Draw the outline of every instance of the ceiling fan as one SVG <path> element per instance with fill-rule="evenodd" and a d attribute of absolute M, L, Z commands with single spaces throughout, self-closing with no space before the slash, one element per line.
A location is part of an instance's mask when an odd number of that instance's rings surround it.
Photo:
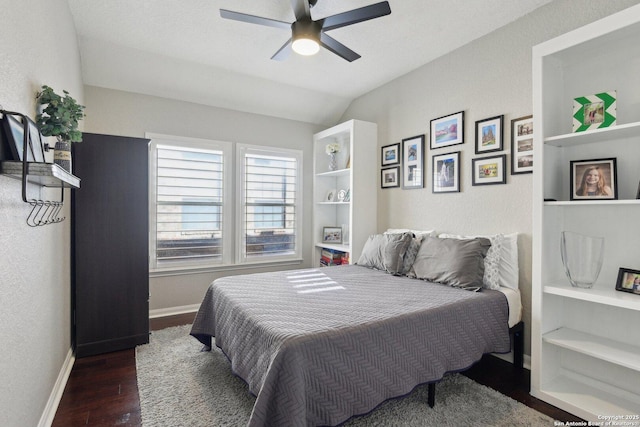
<path fill-rule="evenodd" d="M 291 49 L 302 55 L 312 55 L 318 52 L 321 46 L 350 62 L 360 58 L 361 56 L 325 33 L 328 31 L 391 14 L 388 0 L 317 20 L 312 19 L 310 10 L 319 0 L 290 0 L 296 20 L 292 23 L 265 18 L 228 10 L 220 9 L 221 18 L 291 30 L 293 36 L 270 58 L 276 60 L 283 60 L 288 57 Z"/>

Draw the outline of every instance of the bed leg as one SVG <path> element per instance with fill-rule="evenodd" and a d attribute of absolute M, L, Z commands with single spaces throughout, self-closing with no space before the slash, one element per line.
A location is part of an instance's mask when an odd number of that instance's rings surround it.
<path fill-rule="evenodd" d="M 524 363 L 524 322 L 520 322 L 512 328 L 513 337 L 514 355 L 514 366 L 519 370 L 523 369 Z"/>
<path fill-rule="evenodd" d="M 428 386 L 428 404 L 430 408 L 433 408 L 435 403 L 435 389 L 436 383 L 429 383 Z"/>

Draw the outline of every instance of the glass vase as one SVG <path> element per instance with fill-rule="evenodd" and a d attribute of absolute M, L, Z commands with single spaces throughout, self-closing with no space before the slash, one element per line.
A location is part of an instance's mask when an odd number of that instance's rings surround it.
<path fill-rule="evenodd" d="M 604 248 L 604 238 L 588 236 L 573 232 L 563 231 L 561 234 L 561 256 L 565 272 L 572 286 L 582 288 L 591 288 L 597 279 L 599 275 L 603 262 Z"/>

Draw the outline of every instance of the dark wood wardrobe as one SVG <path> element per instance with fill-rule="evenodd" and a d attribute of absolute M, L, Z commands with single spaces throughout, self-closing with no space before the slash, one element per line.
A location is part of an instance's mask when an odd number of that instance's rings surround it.
<path fill-rule="evenodd" d="M 149 341 L 148 208 L 148 139 L 84 133 L 82 142 L 73 144 L 73 174 L 81 178 L 81 188 L 72 192 L 72 320 L 76 357 L 82 357 L 130 348 Z"/>

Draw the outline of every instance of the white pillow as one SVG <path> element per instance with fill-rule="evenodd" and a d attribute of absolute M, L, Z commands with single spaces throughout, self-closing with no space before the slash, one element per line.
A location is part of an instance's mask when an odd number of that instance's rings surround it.
<path fill-rule="evenodd" d="M 442 233 L 438 237 L 443 238 L 471 239 L 473 238 L 482 237 L 490 239 L 493 246 L 501 246 L 499 262 L 496 258 L 495 253 L 487 253 L 485 260 L 485 275 L 483 279 L 485 286 L 491 289 L 497 289 L 498 286 L 510 288 L 517 290 L 519 281 L 518 253 L 517 240 L 518 233 L 487 235 L 466 236 Z M 498 279 L 496 284 L 495 275 L 496 266 Z"/>

